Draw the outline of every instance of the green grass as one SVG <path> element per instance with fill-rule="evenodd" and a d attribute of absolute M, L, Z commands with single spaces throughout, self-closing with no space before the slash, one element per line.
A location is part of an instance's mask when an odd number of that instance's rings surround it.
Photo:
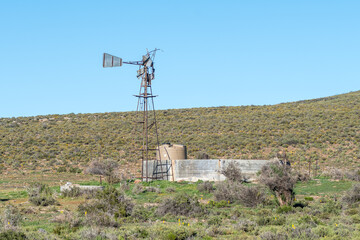
<path fill-rule="evenodd" d="M 322 196 L 332 194 L 337 194 L 347 190 L 350 189 L 353 183 L 349 181 L 334 181 L 329 179 L 319 178 L 321 179 L 310 180 L 309 182 L 305 183 L 299 183 L 296 185 L 295 192 L 298 195 L 315 195 Z"/>
<path fill-rule="evenodd" d="M 18 191 L 1 192 L 0 193 L 0 199 L 12 200 L 22 198 L 26 198 L 28 196 L 27 191 L 21 190 Z"/>

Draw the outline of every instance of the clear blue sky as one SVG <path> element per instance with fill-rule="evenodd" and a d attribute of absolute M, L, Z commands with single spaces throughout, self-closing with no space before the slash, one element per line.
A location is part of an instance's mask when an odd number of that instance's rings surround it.
<path fill-rule="evenodd" d="M 140 60 L 146 49 L 160 48 L 164 51 L 156 55 L 156 78 L 153 83 L 153 92 L 160 97 L 155 99 L 156 109 L 274 104 L 278 103 L 322 97 L 360 90 L 360 1 L 303 0 L 299 1 L 283 0 L 193 1 L 88 1 L 36 1 L 2 1 L 0 3 L 0 64 L 1 100 L 0 117 L 9 117 L 72 113 L 118 112 L 135 110 L 137 101 L 133 95 L 137 93 L 140 84 L 136 76 L 137 67 L 127 65 L 120 68 L 102 68 L 102 53 L 107 52 L 121 57 L 125 60 Z"/>

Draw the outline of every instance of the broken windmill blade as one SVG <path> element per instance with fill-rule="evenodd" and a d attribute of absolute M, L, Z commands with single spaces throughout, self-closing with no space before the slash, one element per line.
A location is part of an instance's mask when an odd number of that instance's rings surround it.
<path fill-rule="evenodd" d="M 141 124 L 141 132 L 142 138 L 141 142 L 142 148 L 142 180 L 157 179 L 165 179 L 164 176 L 169 180 L 169 171 L 164 171 L 162 162 L 161 161 L 161 155 L 157 154 L 154 162 L 155 164 L 150 170 L 149 161 L 152 155 L 149 151 L 159 151 L 159 139 L 157 129 L 156 117 L 153 98 L 157 97 L 152 94 L 151 80 L 155 79 L 155 72 L 154 63 L 155 55 L 159 48 L 144 54 L 141 61 L 123 61 L 122 58 L 106 53 L 103 56 L 103 68 L 114 67 L 121 67 L 123 64 L 138 65 L 137 78 L 141 80 L 139 95 L 135 95 L 138 99 L 137 111 L 139 116 L 141 116 L 141 120 L 136 122 Z M 154 142 L 156 142 L 156 146 L 151 146 Z M 148 113 L 152 111 L 152 115 Z M 150 141 L 152 137 L 154 141 Z"/>

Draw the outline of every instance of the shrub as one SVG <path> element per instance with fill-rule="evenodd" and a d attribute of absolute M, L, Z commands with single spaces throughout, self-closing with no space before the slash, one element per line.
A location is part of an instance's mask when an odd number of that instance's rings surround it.
<path fill-rule="evenodd" d="M 253 207 L 265 202 L 266 198 L 265 191 L 259 186 L 245 186 L 238 182 L 231 182 L 226 181 L 218 183 L 217 182 L 216 189 L 214 192 L 215 201 L 219 201 L 223 200 L 233 202 L 239 202 L 248 207 Z"/>
<path fill-rule="evenodd" d="M 297 181 L 304 182 L 308 182 L 310 179 L 310 175 L 308 173 L 302 172 L 298 172 L 297 175 Z"/>
<path fill-rule="evenodd" d="M 171 193 L 177 192 L 176 191 L 176 189 L 172 187 L 169 187 L 165 189 L 166 192 Z"/>
<path fill-rule="evenodd" d="M 260 236 L 261 239 L 264 240 L 286 240 L 288 239 L 288 235 L 285 233 L 275 233 L 268 231 L 263 233 Z"/>
<path fill-rule="evenodd" d="M 350 180 L 355 181 L 360 181 L 360 170 L 356 170 L 358 171 L 351 171 L 345 172 L 345 176 Z"/>
<path fill-rule="evenodd" d="M 22 232 L 17 231 L 13 230 L 6 230 L 8 231 L 1 232 L 0 235 L 0 239 L 3 240 L 24 240 L 28 239 L 24 233 Z"/>
<path fill-rule="evenodd" d="M 145 188 L 140 184 L 137 184 L 133 187 L 132 192 L 135 196 L 136 195 L 146 192 Z"/>
<path fill-rule="evenodd" d="M 330 200 L 328 201 L 324 204 L 322 206 L 322 211 L 323 213 L 332 214 L 339 214 L 341 210 L 341 205 L 338 201 Z"/>
<path fill-rule="evenodd" d="M 131 216 L 135 222 L 144 222 L 148 220 L 151 216 L 153 213 L 148 209 L 143 206 L 135 205 L 132 211 Z"/>
<path fill-rule="evenodd" d="M 160 193 L 161 192 L 160 188 L 149 186 L 145 188 L 146 192 L 151 192 Z"/>
<path fill-rule="evenodd" d="M 60 167 L 55 170 L 59 173 L 66 172 L 67 172 L 67 168 L 63 166 Z"/>
<path fill-rule="evenodd" d="M 315 199 L 312 197 L 304 197 L 304 200 L 309 201 L 313 201 Z"/>
<path fill-rule="evenodd" d="M 241 231 L 247 232 L 251 232 L 254 231 L 257 225 L 255 222 L 245 219 L 241 219 L 241 221 L 240 219 L 237 225 L 237 229 Z"/>
<path fill-rule="evenodd" d="M 106 160 L 99 161 L 101 160 L 95 160 L 90 163 L 90 166 L 84 171 L 87 173 L 93 174 L 100 175 L 104 176 L 107 180 L 108 183 L 112 184 L 116 178 L 116 171 L 119 166 L 118 162 L 115 161 L 111 159 L 106 159 Z"/>
<path fill-rule="evenodd" d="M 328 177 L 332 179 L 338 180 L 342 180 L 344 177 L 344 172 L 342 170 L 335 168 L 334 168 L 327 171 L 323 172 L 322 176 Z"/>
<path fill-rule="evenodd" d="M 221 169 L 220 173 L 224 175 L 228 180 L 234 182 L 238 182 L 242 183 L 243 182 L 247 182 L 248 180 L 242 173 L 238 163 L 231 161 L 222 169 Z"/>
<path fill-rule="evenodd" d="M 83 170 L 77 167 L 70 167 L 69 172 L 72 173 L 81 173 L 82 171 Z"/>
<path fill-rule="evenodd" d="M 4 211 L 3 216 L 1 216 L 1 220 L 5 229 L 10 229 L 14 230 L 18 226 L 22 219 L 22 216 L 19 210 L 16 206 L 11 205 L 7 205 Z"/>
<path fill-rule="evenodd" d="M 279 162 L 272 162 L 272 163 L 264 165 L 261 170 L 259 178 L 260 182 L 267 186 L 273 193 L 278 201 L 280 205 L 291 205 L 295 197 L 294 188 L 297 181 L 297 176 L 294 176 L 291 171 L 291 167 L 287 165 L 280 164 Z"/>
<path fill-rule="evenodd" d="M 212 182 L 206 181 L 202 183 L 199 183 L 197 186 L 197 190 L 201 192 L 203 192 L 210 193 L 214 191 L 215 189 Z"/>
<path fill-rule="evenodd" d="M 82 195 L 83 193 L 80 188 L 76 187 L 71 187 L 73 188 L 67 189 L 62 191 L 61 193 L 63 197 L 78 197 Z"/>
<path fill-rule="evenodd" d="M 86 203 L 81 204 L 78 208 L 78 212 L 83 216 L 85 215 L 85 222 L 89 225 L 114 226 L 118 226 L 118 222 L 117 220 L 131 215 L 134 205 L 131 199 L 126 196 L 122 193 L 117 190 L 113 187 L 107 187 L 102 191 L 97 193 L 96 198 Z"/>
<path fill-rule="evenodd" d="M 342 202 L 346 204 L 351 205 L 355 203 L 360 201 L 360 184 L 355 184 L 351 189 L 347 191 L 345 195 L 342 199 Z"/>
<path fill-rule="evenodd" d="M 204 213 L 204 211 L 197 199 L 194 197 L 192 197 L 186 193 L 184 194 L 178 194 L 172 198 L 165 199 L 158 207 L 156 211 L 157 215 L 162 216 L 167 214 L 171 214 L 175 216 L 181 215 L 184 216 L 190 216 L 202 213 Z"/>
<path fill-rule="evenodd" d="M 279 206 L 281 207 L 277 208 L 276 212 L 280 214 L 292 212 L 293 210 L 292 206 L 289 206 L 285 205 L 283 206 Z"/>
<path fill-rule="evenodd" d="M 45 184 L 39 183 L 34 183 L 30 185 L 30 186 L 27 190 L 29 197 L 29 202 L 37 206 L 46 206 L 58 204 L 58 203 L 55 199 L 53 191 L 50 187 Z"/>

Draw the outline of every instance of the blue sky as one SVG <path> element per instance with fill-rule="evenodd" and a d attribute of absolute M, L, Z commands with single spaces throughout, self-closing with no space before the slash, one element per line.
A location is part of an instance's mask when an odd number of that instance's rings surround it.
<path fill-rule="evenodd" d="M 360 90 L 360 24 L 360 1 L 305 0 L 301 1 L 254 0 L 230 1 L 89 1 L 18 1 L 4 1 L 0 2 L 0 71 L 1 93 L 0 117 L 10 117 L 55 114 L 134 111 L 137 101 L 133 95 L 137 93 L 140 83 L 136 76 L 137 67 L 126 65 L 120 68 L 102 68 L 102 53 L 107 52 L 128 60 L 140 60 L 146 49 L 160 48 L 164 52 L 158 52 L 156 59 L 156 78 L 153 83 L 153 93 L 160 96 L 154 100 L 156 109 L 273 104 L 322 97 Z"/>

